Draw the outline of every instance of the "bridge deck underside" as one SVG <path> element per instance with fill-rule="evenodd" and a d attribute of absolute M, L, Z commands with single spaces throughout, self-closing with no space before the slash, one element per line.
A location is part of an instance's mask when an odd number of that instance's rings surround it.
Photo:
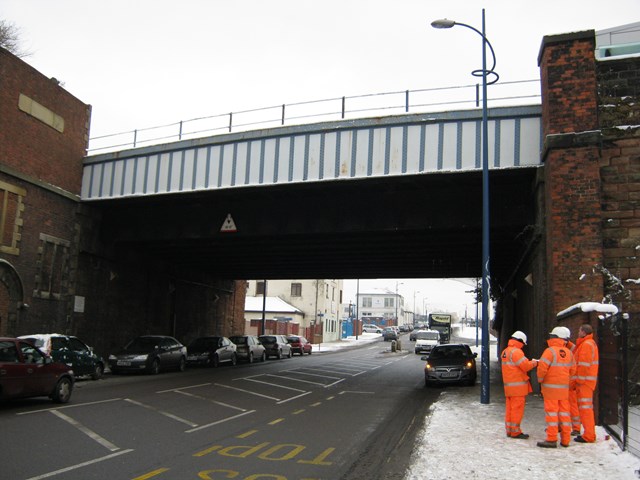
<path fill-rule="evenodd" d="M 273 188 L 253 187 L 195 194 L 178 194 L 94 203 L 103 211 L 103 240 L 175 270 L 201 270 L 225 279 L 376 278 L 422 278 L 477 277 L 481 276 L 481 242 L 482 208 L 481 172 L 429 174 L 344 182 L 296 184 Z M 535 214 L 534 186 L 537 168 L 520 168 L 490 172 L 491 207 L 491 270 L 494 277 L 508 278 L 522 255 Z M 227 215 L 233 219 L 237 232 L 220 232 Z"/>

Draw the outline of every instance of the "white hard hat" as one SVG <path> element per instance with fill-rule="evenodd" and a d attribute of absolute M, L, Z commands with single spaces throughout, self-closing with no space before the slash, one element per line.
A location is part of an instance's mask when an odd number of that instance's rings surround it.
<path fill-rule="evenodd" d="M 516 331 L 512 334 L 511 338 L 513 338 L 519 340 L 525 344 L 526 346 L 527 342 L 527 338 L 526 334 L 521 331 Z"/>
<path fill-rule="evenodd" d="M 559 326 L 552 329 L 550 333 L 550 335 L 566 340 L 569 340 L 570 334 L 570 330 L 566 327 Z"/>

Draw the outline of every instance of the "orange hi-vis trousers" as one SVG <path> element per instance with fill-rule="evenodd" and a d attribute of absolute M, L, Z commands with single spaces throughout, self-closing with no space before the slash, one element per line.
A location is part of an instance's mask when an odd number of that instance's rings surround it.
<path fill-rule="evenodd" d="M 506 396 L 505 422 L 506 434 L 511 437 L 519 435 L 522 431 L 520 426 L 524 413 L 526 400 L 526 396 Z"/>
<path fill-rule="evenodd" d="M 570 403 L 571 411 L 572 429 L 575 431 L 580 431 L 582 425 L 583 431 L 581 435 L 587 442 L 596 442 L 594 409 L 593 400 L 594 390 L 588 386 L 584 385 L 577 385 L 570 391 L 571 405 Z"/>
<path fill-rule="evenodd" d="M 561 443 L 565 445 L 569 444 L 571 440 L 571 428 L 570 403 L 568 399 L 557 400 L 544 398 L 544 404 L 546 428 L 546 440 L 552 442 L 556 442 L 560 431 Z"/>

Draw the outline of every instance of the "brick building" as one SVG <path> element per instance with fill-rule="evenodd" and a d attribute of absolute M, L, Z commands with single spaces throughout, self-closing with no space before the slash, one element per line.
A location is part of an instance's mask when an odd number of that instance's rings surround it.
<path fill-rule="evenodd" d="M 204 334 L 229 334 L 243 329 L 245 282 L 224 281 L 196 271 L 177 271 L 157 259 L 149 259 L 137 252 L 114 245 L 102 229 L 100 207 L 80 203 L 83 161 L 88 143 L 91 107 L 71 95 L 53 78 L 48 78 L 9 52 L 0 48 L 0 196 L 2 203 L 0 218 L 0 335 L 16 335 L 53 332 L 77 334 L 104 356 L 136 335 L 147 333 L 170 334 L 185 342 Z"/>

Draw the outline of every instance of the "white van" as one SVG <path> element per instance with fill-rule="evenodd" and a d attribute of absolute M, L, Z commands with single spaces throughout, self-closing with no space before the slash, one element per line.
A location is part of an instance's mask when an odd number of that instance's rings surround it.
<path fill-rule="evenodd" d="M 432 348 L 440 343 L 440 335 L 438 331 L 432 330 L 424 330 L 416 332 L 415 349 L 415 353 L 418 354 L 422 352 L 430 352 Z"/>

